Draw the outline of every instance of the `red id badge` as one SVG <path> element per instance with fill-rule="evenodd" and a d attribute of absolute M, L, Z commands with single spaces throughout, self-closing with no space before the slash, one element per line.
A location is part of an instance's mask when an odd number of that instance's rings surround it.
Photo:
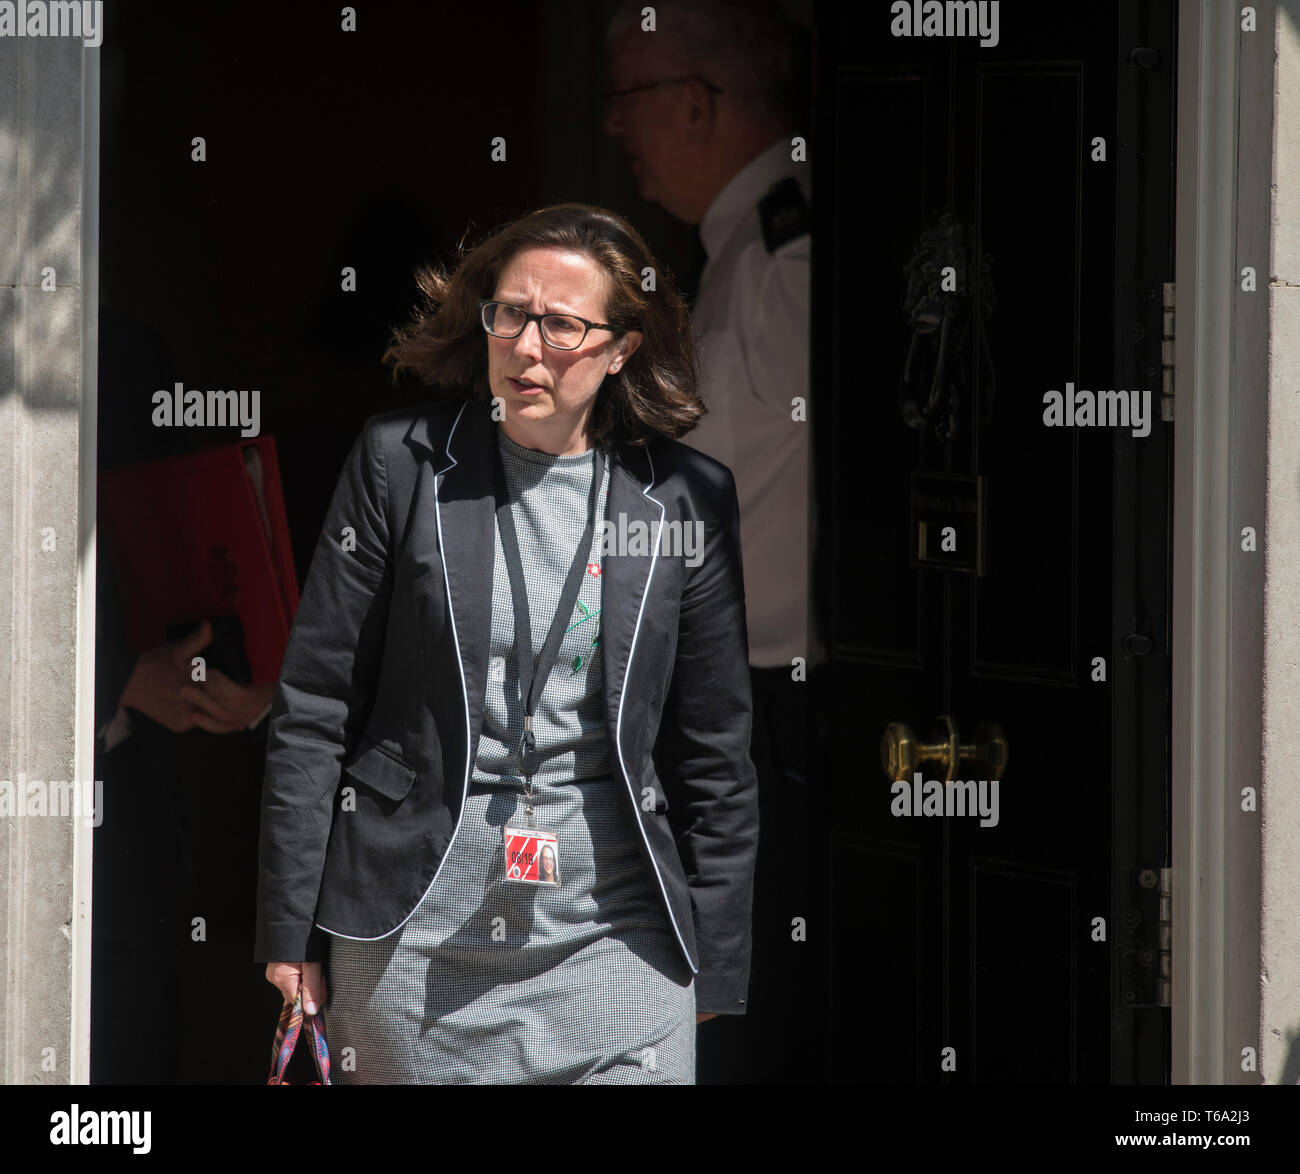
<path fill-rule="evenodd" d="M 508 826 L 503 829 L 504 838 L 506 879 L 523 883 L 548 884 L 559 885 L 558 840 L 556 834 L 530 829 L 515 828 Z"/>

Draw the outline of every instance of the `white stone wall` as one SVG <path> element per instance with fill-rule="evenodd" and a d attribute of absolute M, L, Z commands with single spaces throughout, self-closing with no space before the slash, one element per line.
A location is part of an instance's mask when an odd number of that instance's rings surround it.
<path fill-rule="evenodd" d="M 1261 1074 L 1266 1083 L 1300 1083 L 1300 0 L 1280 0 L 1275 40 L 1268 48 L 1276 66 L 1270 93 L 1273 107 L 1270 223 L 1268 377 L 1269 391 L 1266 562 L 1264 713 L 1264 799 L 1262 810 L 1261 921 L 1260 966 Z"/>
<path fill-rule="evenodd" d="M 83 277 L 83 53 L 79 38 L 0 38 L 0 550 L 11 553 L 0 573 L 0 780 L 72 780 L 90 769 L 89 719 L 78 723 L 78 696 L 90 708 L 93 676 L 92 641 L 84 641 L 78 661 L 78 630 L 87 623 L 82 527 Z M 87 974 L 89 829 L 74 817 L 0 817 L 0 1082 L 59 1083 L 87 1080 L 88 986 L 73 973 Z"/>

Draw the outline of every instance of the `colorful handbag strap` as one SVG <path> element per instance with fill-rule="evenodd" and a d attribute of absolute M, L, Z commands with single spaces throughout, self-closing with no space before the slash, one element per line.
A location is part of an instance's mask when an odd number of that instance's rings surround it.
<path fill-rule="evenodd" d="M 314 1016 L 303 1016 L 301 986 L 292 1005 L 287 1001 L 283 1004 L 272 1048 L 272 1066 L 267 1085 L 285 1085 L 284 1075 L 302 1030 L 305 1020 L 320 1084 L 330 1085 L 330 1058 L 326 1039 L 323 1008 Z"/>

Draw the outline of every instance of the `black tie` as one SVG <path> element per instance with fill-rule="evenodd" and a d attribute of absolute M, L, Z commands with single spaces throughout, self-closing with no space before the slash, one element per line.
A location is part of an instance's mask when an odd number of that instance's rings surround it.
<path fill-rule="evenodd" d="M 681 291 L 689 306 L 693 307 L 696 301 L 701 277 L 707 261 L 707 253 L 698 226 L 695 226 L 692 231 L 691 253 L 686 272 L 681 285 Z"/>

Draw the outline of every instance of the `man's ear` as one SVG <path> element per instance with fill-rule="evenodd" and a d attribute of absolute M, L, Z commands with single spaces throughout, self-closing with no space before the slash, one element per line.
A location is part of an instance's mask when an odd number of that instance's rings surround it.
<path fill-rule="evenodd" d="M 717 121 L 717 104 L 714 94 L 698 79 L 690 79 L 681 88 L 681 96 L 677 110 L 683 114 L 687 129 L 701 138 L 712 132 Z"/>

